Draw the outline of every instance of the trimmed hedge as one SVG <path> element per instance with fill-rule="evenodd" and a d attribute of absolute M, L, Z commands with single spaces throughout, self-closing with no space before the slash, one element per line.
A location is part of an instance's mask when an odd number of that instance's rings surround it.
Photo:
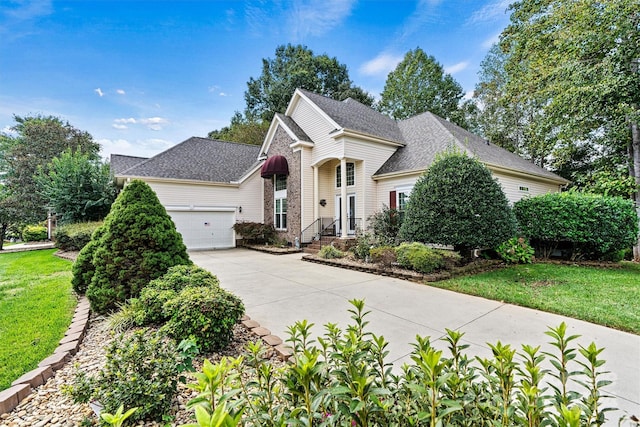
<path fill-rule="evenodd" d="M 58 226 L 54 231 L 55 247 L 64 251 L 80 251 L 90 241 L 94 231 L 103 224 L 100 220 L 93 222 L 87 222 L 70 224 Z"/>
<path fill-rule="evenodd" d="M 514 204 L 514 212 L 518 220 L 521 233 L 530 239 L 532 245 L 536 248 L 538 257 L 547 258 L 557 249 L 563 249 L 567 257 L 573 259 L 601 259 L 632 246 L 637 241 L 638 231 L 638 219 L 633 202 L 627 199 L 575 192 L 554 193 L 523 199 Z"/>
<path fill-rule="evenodd" d="M 48 235 L 47 228 L 43 226 L 39 225 L 28 225 L 23 228 L 22 233 L 22 240 L 26 242 L 42 241 L 47 239 Z"/>

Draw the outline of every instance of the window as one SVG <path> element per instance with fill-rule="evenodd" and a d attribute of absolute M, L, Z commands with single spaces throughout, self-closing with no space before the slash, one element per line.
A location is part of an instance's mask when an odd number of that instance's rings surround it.
<path fill-rule="evenodd" d="M 287 226 L 287 175 L 276 175 L 274 181 L 274 225 L 277 230 L 284 230 Z"/>
<path fill-rule="evenodd" d="M 519 189 L 519 191 L 526 192 L 530 191 L 529 190 L 529 188 L 524 186 L 520 186 Z"/>
<path fill-rule="evenodd" d="M 413 186 L 406 186 L 404 187 L 400 187 L 396 189 L 396 209 L 402 213 L 406 210 L 407 204 L 409 202 L 411 191 L 412 193 Z"/>
<path fill-rule="evenodd" d="M 355 164 L 351 162 L 346 163 L 346 174 L 347 186 L 355 186 Z M 338 165 L 336 169 L 336 188 L 341 188 L 341 165 Z"/>

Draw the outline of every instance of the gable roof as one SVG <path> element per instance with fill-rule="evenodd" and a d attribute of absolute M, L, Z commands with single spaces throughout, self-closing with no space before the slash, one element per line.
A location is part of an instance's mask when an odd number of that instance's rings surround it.
<path fill-rule="evenodd" d="M 148 159 L 149 158 L 115 154 L 110 154 L 110 170 L 112 175 L 116 175 L 121 173 L 134 166 Z"/>
<path fill-rule="evenodd" d="M 195 137 L 191 137 L 181 143 L 118 174 L 119 176 L 134 177 L 164 178 L 173 179 L 225 183 L 237 182 L 251 169 L 258 164 L 257 157 L 261 146 Z"/>
<path fill-rule="evenodd" d="M 401 144 L 403 143 L 402 135 L 399 129 L 396 121 L 355 100 L 348 98 L 343 101 L 339 101 L 301 89 L 297 89 L 307 98 L 323 111 L 343 129 L 354 131 L 364 134 L 388 140 Z"/>
<path fill-rule="evenodd" d="M 422 170 L 428 168 L 434 161 L 437 153 L 441 152 L 453 147 L 468 153 L 487 165 L 523 172 L 555 181 L 568 183 L 568 181 L 561 177 L 524 159 L 517 155 L 490 143 L 482 138 L 430 112 L 426 112 L 397 123 L 403 135 L 405 146 L 398 149 L 383 165 L 374 175 L 375 176 L 406 171 Z"/>

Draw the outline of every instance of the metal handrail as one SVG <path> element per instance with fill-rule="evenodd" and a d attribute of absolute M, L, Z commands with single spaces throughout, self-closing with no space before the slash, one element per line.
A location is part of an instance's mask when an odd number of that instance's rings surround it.
<path fill-rule="evenodd" d="M 309 243 L 314 240 L 318 240 L 323 236 L 334 236 L 339 237 L 343 234 L 338 231 L 338 224 L 340 223 L 340 219 L 336 219 L 329 217 L 322 217 L 317 219 L 303 230 L 300 234 L 300 243 L 303 244 Z M 362 218 L 349 218 L 348 220 L 353 226 L 354 234 L 356 234 L 362 223 Z"/>

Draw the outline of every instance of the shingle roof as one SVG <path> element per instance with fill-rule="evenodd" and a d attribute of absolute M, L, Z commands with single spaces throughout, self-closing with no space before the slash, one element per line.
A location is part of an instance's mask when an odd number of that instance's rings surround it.
<path fill-rule="evenodd" d="M 129 155 L 111 154 L 110 159 L 110 170 L 112 175 L 116 175 L 121 173 L 134 166 L 148 159 L 144 157 L 128 156 Z"/>
<path fill-rule="evenodd" d="M 330 98 L 300 89 L 300 91 L 344 129 L 350 130 L 396 142 L 403 143 L 402 136 L 396 121 L 384 115 L 361 103 L 350 98 L 343 101 L 337 101 Z"/>
<path fill-rule="evenodd" d="M 276 113 L 276 115 L 294 134 L 298 140 L 312 142 L 310 137 L 304 132 L 294 120 L 290 117 L 280 113 Z"/>
<path fill-rule="evenodd" d="M 173 147 L 119 174 L 120 176 L 166 178 L 227 183 L 237 181 L 247 172 L 258 163 L 257 159 L 261 146 L 202 138 L 192 137 Z"/>
<path fill-rule="evenodd" d="M 476 157 L 482 162 L 555 180 L 566 181 L 561 177 L 493 144 L 445 119 L 428 112 L 397 122 L 404 138 L 405 146 L 398 149 L 374 175 L 379 175 L 410 170 L 419 170 L 428 168 L 434 160 L 437 153 L 452 147 L 460 149 Z"/>

